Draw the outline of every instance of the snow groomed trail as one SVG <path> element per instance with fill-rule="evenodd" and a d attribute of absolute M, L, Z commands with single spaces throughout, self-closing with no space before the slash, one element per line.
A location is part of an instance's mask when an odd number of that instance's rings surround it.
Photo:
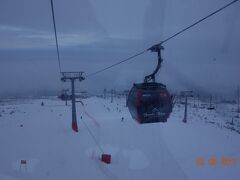
<path fill-rule="evenodd" d="M 183 105 L 177 104 L 167 123 L 146 124 L 140 125 L 132 119 L 125 105 L 125 98 L 115 99 L 113 103 L 110 103 L 110 99 L 105 99 L 94 97 L 83 100 L 84 106 L 77 104 L 77 113 L 79 132 L 75 134 L 71 129 L 71 106 L 64 106 L 64 102 L 56 99 L 20 100 L 12 102 L 2 102 L 0 108 L 0 141 L 1 145 L 0 152 L 0 180 L 33 180 L 51 180 L 82 179 L 86 180 L 117 179 L 121 180 L 150 179 L 176 179 L 180 180 L 189 179 L 240 179 L 240 161 L 233 165 L 224 166 L 221 162 L 221 158 L 240 158 L 240 147 L 239 134 L 225 128 L 221 128 L 205 122 L 208 121 L 213 121 L 221 124 L 222 117 L 216 113 L 200 109 L 189 108 L 189 119 L 187 124 L 182 123 L 183 111 Z M 99 160 L 101 152 L 82 121 L 86 123 L 104 152 L 112 155 L 112 163 L 107 165 Z M 20 160 L 27 160 L 26 168 L 20 168 Z M 204 160 L 204 165 L 197 165 L 196 160 L 200 157 Z M 209 164 L 209 160 L 214 158 L 218 160 L 215 165 Z M 44 102 L 44 106 L 41 106 L 41 102 Z"/>

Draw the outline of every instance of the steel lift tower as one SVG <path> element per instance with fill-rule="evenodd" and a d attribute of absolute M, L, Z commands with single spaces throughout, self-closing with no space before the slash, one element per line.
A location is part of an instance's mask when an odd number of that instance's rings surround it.
<path fill-rule="evenodd" d="M 76 108 L 75 91 L 75 80 L 79 80 L 80 82 L 84 80 L 85 78 L 83 76 L 83 72 L 61 72 L 62 76 L 61 81 L 66 82 L 66 81 L 70 81 L 71 83 L 71 93 L 70 98 L 72 102 L 72 129 L 76 132 L 78 132 L 77 118 L 76 113 Z"/>
<path fill-rule="evenodd" d="M 185 106 L 184 113 L 184 117 L 182 121 L 182 122 L 187 123 L 187 111 L 188 97 L 191 97 L 193 92 L 191 91 L 181 91 L 181 95 L 185 97 Z"/>

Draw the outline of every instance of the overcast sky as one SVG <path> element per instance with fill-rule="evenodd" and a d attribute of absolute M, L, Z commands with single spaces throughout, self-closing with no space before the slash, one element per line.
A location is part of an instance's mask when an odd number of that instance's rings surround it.
<path fill-rule="evenodd" d="M 54 0 L 57 31 L 59 39 L 61 63 L 63 71 L 83 71 L 88 74 L 136 53 L 164 39 L 229 2 L 229 0 L 113 0 Z M 232 6 L 174 39 L 164 44 L 165 49 L 163 53 L 164 62 L 156 80 L 165 84 L 172 90 L 196 90 L 204 92 L 233 93 L 240 82 L 240 35 L 240 1 Z M 51 12 L 50 0 L 0 0 L 0 91 L 0 95 L 29 94 L 56 91 L 69 86 L 60 82 Z M 84 89 L 93 92 L 101 91 L 105 88 L 129 89 L 133 83 L 143 81 L 144 77 L 154 70 L 156 63 L 156 55 L 149 52 L 132 61 L 90 78 L 78 86 L 78 90 Z"/>

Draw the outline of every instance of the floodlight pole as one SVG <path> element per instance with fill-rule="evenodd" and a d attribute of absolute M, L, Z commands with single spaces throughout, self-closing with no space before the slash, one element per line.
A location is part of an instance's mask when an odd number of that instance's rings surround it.
<path fill-rule="evenodd" d="M 64 82 L 66 82 L 68 79 L 71 83 L 71 95 L 70 97 L 72 101 L 72 129 L 76 132 L 78 132 L 77 118 L 76 113 L 76 108 L 75 91 L 75 80 L 79 80 L 80 82 L 84 80 L 85 78 L 82 76 L 83 72 L 62 72 L 62 76 L 61 80 Z"/>

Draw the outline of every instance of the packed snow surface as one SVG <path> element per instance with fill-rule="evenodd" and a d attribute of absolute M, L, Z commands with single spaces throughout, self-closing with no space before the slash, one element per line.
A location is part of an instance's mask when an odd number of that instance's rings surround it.
<path fill-rule="evenodd" d="M 125 98 L 115 98 L 112 104 L 109 99 L 97 97 L 82 99 L 83 105 L 77 102 L 77 117 L 79 132 L 73 132 L 71 128 L 71 105 L 65 106 L 65 102 L 54 98 L 2 101 L 0 107 L 0 180 L 72 180 L 76 179 L 89 180 L 103 180 L 107 179 L 130 180 L 156 180 L 160 179 L 181 180 L 189 179 L 194 180 L 222 179 L 240 180 L 240 134 L 230 128 L 231 120 L 224 116 L 217 111 L 223 112 L 224 107 L 218 107 L 216 111 L 211 111 L 201 107 L 192 107 L 193 103 L 189 103 L 187 124 L 182 122 L 184 110 L 184 105 L 177 103 L 167 123 L 139 124 L 131 118 L 127 108 Z M 106 164 L 99 160 L 103 152 L 111 155 L 112 160 L 111 164 Z M 223 164 L 223 158 L 228 159 L 239 158 L 231 164 Z M 239 123 L 240 119 L 235 119 L 234 124 Z M 204 160 L 203 164 L 199 164 L 199 159 Z M 26 164 L 21 164 L 21 160 L 26 160 Z"/>

